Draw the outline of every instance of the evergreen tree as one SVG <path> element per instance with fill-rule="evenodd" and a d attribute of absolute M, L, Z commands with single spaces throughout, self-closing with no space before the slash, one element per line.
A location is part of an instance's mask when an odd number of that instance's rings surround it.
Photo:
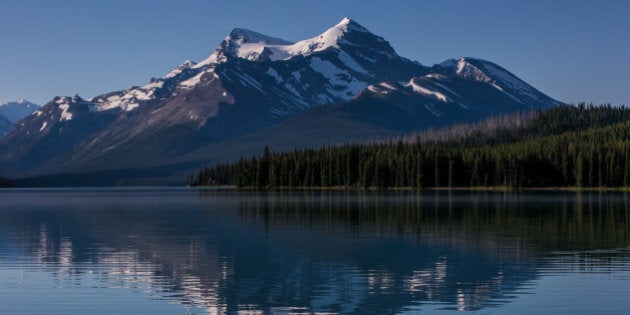
<path fill-rule="evenodd" d="M 479 186 L 541 187 L 546 186 L 609 187 L 628 186 L 630 182 L 630 109 L 607 106 L 596 107 L 582 105 L 575 107 L 560 107 L 526 116 L 522 115 L 507 119 L 505 124 L 519 122 L 519 127 L 506 126 L 499 132 L 491 122 L 458 129 L 462 136 L 442 138 L 439 132 L 426 136 L 419 136 L 408 142 L 399 141 L 323 148 L 318 150 L 308 149 L 272 154 L 266 146 L 261 157 L 242 158 L 234 164 L 222 164 L 202 168 L 186 182 L 191 186 L 204 185 L 233 185 L 263 189 L 287 186 L 291 187 L 338 186 L 371 188 L 406 187 L 417 188 Z M 447 134 L 452 135 L 453 131 L 449 130 Z"/>

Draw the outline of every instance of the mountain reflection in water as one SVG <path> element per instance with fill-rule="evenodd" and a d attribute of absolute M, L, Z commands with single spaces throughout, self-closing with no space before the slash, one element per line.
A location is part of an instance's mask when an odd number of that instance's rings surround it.
<path fill-rule="evenodd" d="M 381 192 L 286 192 L 266 193 L 202 190 L 136 190 L 13 190 L 0 192 L 0 280 L 5 284 L 0 296 L 0 312 L 37 313 L 37 308 L 23 308 L 30 289 L 43 289 L 49 297 L 40 302 L 65 313 L 106 310 L 100 303 L 117 303 L 121 310 L 128 310 L 114 293 L 109 299 L 100 290 L 125 290 L 138 293 L 148 301 L 176 302 L 190 313 L 233 313 L 241 311 L 272 313 L 398 313 L 422 309 L 473 310 L 501 307 L 529 290 L 529 285 L 548 272 L 628 270 L 629 218 L 628 195 L 607 193 Z M 60 288 L 73 288 L 87 296 L 81 301 L 75 300 Z M 53 276 L 49 282 L 30 281 L 28 275 L 41 273 Z M 148 313 L 159 313 L 160 307 L 141 305 Z M 28 276 L 16 277 L 18 271 Z"/>

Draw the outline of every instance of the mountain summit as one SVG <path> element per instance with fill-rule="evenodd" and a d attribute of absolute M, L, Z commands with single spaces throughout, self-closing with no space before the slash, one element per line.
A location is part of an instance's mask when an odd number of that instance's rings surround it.
<path fill-rule="evenodd" d="M 80 97 L 57 97 L 33 114 L 24 118 L 0 143 L 0 176 L 34 176 L 55 173 L 91 174 L 105 171 L 113 182 L 143 178 L 183 176 L 205 164 L 232 160 L 259 152 L 266 144 L 277 150 L 378 139 L 454 123 L 477 121 L 491 115 L 553 106 L 559 103 L 494 63 L 474 58 L 451 59 L 430 67 L 398 55 L 387 41 L 351 19 L 346 18 L 317 36 L 294 43 L 241 28 L 233 29 L 210 56 L 201 62 L 186 61 L 160 78 L 153 78 L 146 84 L 85 99 Z"/>
<path fill-rule="evenodd" d="M 11 129 L 14 124 L 25 117 L 39 109 L 41 107 L 38 105 L 23 99 L 13 102 L 8 102 L 0 105 L 0 139 L 6 135 Z"/>
<path fill-rule="evenodd" d="M 285 60 L 299 56 L 306 56 L 329 49 L 337 49 L 349 45 L 366 48 L 370 48 L 396 56 L 395 52 L 384 39 L 373 34 L 356 22 L 348 18 L 344 18 L 341 22 L 315 37 L 300 41 L 296 43 L 258 33 L 250 30 L 237 28 L 233 29 L 210 57 L 200 63 L 198 67 L 220 62 L 224 62 L 229 58 L 241 58 L 253 61 L 270 61 Z"/>
<path fill-rule="evenodd" d="M 23 99 L 13 102 L 8 102 L 0 105 L 0 116 L 2 116 L 11 122 L 14 123 L 20 120 L 40 108 L 40 106 L 36 104 Z"/>

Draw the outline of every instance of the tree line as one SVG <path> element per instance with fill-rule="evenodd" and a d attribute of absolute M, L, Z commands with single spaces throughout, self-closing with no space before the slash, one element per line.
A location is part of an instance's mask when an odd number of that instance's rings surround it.
<path fill-rule="evenodd" d="M 422 133 L 410 138 L 371 144 L 353 144 L 275 153 L 266 148 L 261 156 L 242 158 L 236 163 L 220 164 L 202 169 L 188 180 L 189 186 L 232 185 L 262 189 L 312 187 L 386 188 L 479 187 L 616 187 L 630 186 L 630 110 L 624 107 L 582 105 L 576 106 L 560 106 L 549 110 L 515 114 L 508 117 L 490 119 L 482 123 L 449 128 L 442 132 L 449 137 L 435 136 L 431 138 Z M 454 134 L 454 128 L 462 130 Z"/>
<path fill-rule="evenodd" d="M 0 188 L 14 187 L 13 186 L 13 181 L 7 178 L 0 177 Z"/>

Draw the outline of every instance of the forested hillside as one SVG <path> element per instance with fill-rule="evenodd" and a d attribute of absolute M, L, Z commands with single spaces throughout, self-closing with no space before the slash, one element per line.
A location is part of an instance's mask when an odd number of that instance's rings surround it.
<path fill-rule="evenodd" d="M 12 187 L 13 186 L 13 182 L 9 179 L 1 177 L 0 178 L 0 188 Z"/>
<path fill-rule="evenodd" d="M 276 153 L 271 153 L 267 148 L 260 157 L 243 158 L 237 163 L 204 168 L 188 180 L 188 185 L 232 185 L 261 189 L 311 187 L 386 188 L 410 187 L 415 188 L 448 187 L 618 187 L 630 185 L 630 109 L 623 107 L 581 105 L 577 106 L 561 106 L 548 110 L 491 118 L 478 124 L 457 126 L 446 129 L 419 134 L 412 137 L 383 143 L 350 145 Z"/>

